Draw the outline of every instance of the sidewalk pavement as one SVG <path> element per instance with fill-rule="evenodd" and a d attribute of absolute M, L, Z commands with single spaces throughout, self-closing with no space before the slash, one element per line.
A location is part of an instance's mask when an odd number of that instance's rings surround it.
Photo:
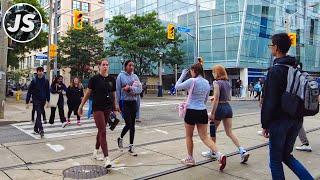
<path fill-rule="evenodd" d="M 108 171 L 108 174 L 94 179 L 148 179 L 153 178 L 166 180 L 171 179 L 214 179 L 271 179 L 269 167 L 269 161 L 267 139 L 257 134 L 260 129 L 259 118 L 260 120 L 260 114 L 252 114 L 250 115 L 235 117 L 233 121 L 234 132 L 239 138 L 242 146 L 250 150 L 250 158 L 247 164 L 240 164 L 240 158 L 237 153 L 237 149 L 225 134 L 222 127 L 217 133 L 218 145 L 219 150 L 228 155 L 227 166 L 223 172 L 218 171 L 218 162 L 202 157 L 201 152 L 208 149 L 200 140 L 195 130 L 194 139 L 194 156 L 198 165 L 190 168 L 180 163 L 180 159 L 186 158 L 185 131 L 183 122 L 144 127 L 137 128 L 135 140 L 136 149 L 138 157 L 131 156 L 125 151 L 120 153 L 117 149 L 116 139 L 120 135 L 120 131 L 112 131 L 107 130 L 107 135 L 109 151 L 109 155 L 115 168 Z M 96 133 L 91 134 L 53 139 L 46 139 L 0 144 L 0 151 L 1 156 L 0 167 L 0 179 L 4 180 L 9 179 L 21 179 L 26 180 L 33 179 L 71 179 L 62 177 L 65 169 L 81 165 L 103 165 L 103 162 L 99 162 L 92 159 L 91 156 L 95 143 Z M 320 158 L 320 142 L 318 137 L 320 134 L 320 126 L 318 122 L 320 115 L 306 118 L 304 125 L 306 130 L 312 130 L 308 135 L 313 151 L 312 153 L 293 151 L 294 156 L 305 165 L 312 175 L 319 176 Z M 284 165 L 284 169 L 287 179 L 297 179 L 297 177 Z M 128 145 L 129 133 L 124 138 L 125 145 Z M 80 172 L 90 173 L 94 171 L 86 171 L 85 169 Z M 295 145 L 301 145 L 298 139 Z"/>

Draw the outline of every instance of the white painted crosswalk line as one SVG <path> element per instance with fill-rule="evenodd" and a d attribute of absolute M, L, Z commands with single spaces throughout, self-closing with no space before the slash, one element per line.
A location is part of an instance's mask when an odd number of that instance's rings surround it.
<path fill-rule="evenodd" d="M 70 118 L 71 120 L 71 124 L 69 124 L 64 128 L 61 127 L 61 123 L 59 119 L 55 120 L 55 124 L 56 125 L 52 126 L 49 124 L 43 124 L 43 126 L 45 134 L 43 138 L 47 139 L 63 137 L 94 133 L 93 134 L 97 133 L 97 129 L 95 123 L 93 119 L 81 119 L 82 126 L 78 126 L 76 123 L 76 118 Z M 33 128 L 34 128 L 34 124 L 30 122 L 21 122 L 23 123 L 10 124 L 14 127 L 36 139 L 41 139 L 40 135 L 34 133 Z M 125 125 L 120 123 L 117 126 L 114 130 L 115 131 L 119 131 L 119 134 Z M 106 131 L 110 131 L 108 126 Z M 136 126 L 137 129 L 140 126 Z"/>

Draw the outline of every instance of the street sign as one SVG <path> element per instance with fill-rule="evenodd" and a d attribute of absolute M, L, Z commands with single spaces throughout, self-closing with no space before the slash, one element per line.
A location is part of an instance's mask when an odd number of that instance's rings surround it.
<path fill-rule="evenodd" d="M 36 54 L 35 57 L 36 60 L 47 60 L 48 59 L 47 55 L 43 54 Z"/>
<path fill-rule="evenodd" d="M 177 30 L 180 32 L 186 32 L 186 33 L 190 32 L 190 28 L 181 27 L 177 27 Z"/>

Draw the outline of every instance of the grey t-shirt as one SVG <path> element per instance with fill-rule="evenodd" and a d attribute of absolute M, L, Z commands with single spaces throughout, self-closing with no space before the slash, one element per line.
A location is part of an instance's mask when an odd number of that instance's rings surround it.
<path fill-rule="evenodd" d="M 220 87 L 220 94 L 219 101 L 230 101 L 231 99 L 231 86 L 229 82 L 225 80 L 218 80 L 214 83 L 217 83 Z"/>

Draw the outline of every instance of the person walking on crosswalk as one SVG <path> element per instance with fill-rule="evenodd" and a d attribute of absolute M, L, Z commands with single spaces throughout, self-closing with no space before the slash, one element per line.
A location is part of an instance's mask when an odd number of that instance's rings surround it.
<path fill-rule="evenodd" d="M 82 84 L 80 83 L 78 77 L 74 78 L 70 86 L 68 87 L 66 95 L 67 95 L 68 101 L 67 99 L 68 109 L 68 116 L 67 123 L 69 124 L 71 123 L 70 118 L 70 117 L 73 111 L 75 116 L 77 116 L 77 123 L 80 127 L 81 123 L 80 122 L 80 117 L 77 112 L 80 104 L 81 104 L 81 99 L 82 99 L 84 95 L 83 88 Z"/>
<path fill-rule="evenodd" d="M 64 100 L 63 93 L 61 92 L 65 91 L 65 92 L 67 91 L 67 87 L 65 85 L 62 81 L 63 81 L 63 77 L 60 75 L 58 75 L 52 83 L 51 86 L 50 92 L 53 94 L 59 94 L 59 98 L 58 100 L 57 107 L 51 107 L 51 112 L 49 122 L 53 127 L 54 123 L 56 108 L 58 107 L 59 112 L 60 120 L 62 124 L 62 128 L 63 128 L 67 125 L 65 116 L 64 111 Z"/>
<path fill-rule="evenodd" d="M 121 133 L 121 136 L 117 139 L 118 147 L 121 152 L 123 149 L 123 138 L 130 129 L 129 153 L 133 156 L 137 156 L 133 143 L 134 143 L 135 129 L 136 116 L 137 110 L 137 99 L 142 91 L 142 85 L 138 77 L 134 72 L 134 64 L 132 60 L 127 60 L 124 64 L 125 71 L 123 71 L 118 75 L 117 80 L 116 86 L 117 92 L 117 102 L 121 110 L 122 115 L 125 121 L 125 125 Z"/>
<path fill-rule="evenodd" d="M 83 107 L 87 100 L 92 96 L 92 108 L 94 120 L 97 128 L 98 128 L 98 132 L 96 138 L 96 145 L 93 154 L 93 158 L 97 160 L 104 160 L 104 168 L 111 168 L 111 162 L 109 157 L 107 141 L 106 136 L 106 123 L 110 116 L 110 112 L 118 110 L 115 103 L 116 97 L 116 79 L 108 74 L 109 68 L 109 63 L 107 59 L 104 58 L 99 61 L 99 67 L 100 73 L 90 78 L 86 92 L 84 98 L 83 98 L 78 110 L 78 115 L 82 117 L 83 111 Z M 101 146 L 104 158 L 98 158 L 98 151 Z"/>
<path fill-rule="evenodd" d="M 34 127 L 34 133 L 38 133 L 42 136 L 44 136 L 43 126 L 42 125 L 41 118 L 41 114 L 43 114 L 43 107 L 45 106 L 46 100 L 48 103 L 50 99 L 49 86 L 49 82 L 44 76 L 44 71 L 43 67 L 39 67 L 36 69 L 37 73 L 36 77 L 32 80 L 29 86 L 27 95 L 26 100 L 26 108 L 29 109 L 29 104 L 31 96 L 32 96 L 34 108 L 37 114 L 36 121 Z"/>

